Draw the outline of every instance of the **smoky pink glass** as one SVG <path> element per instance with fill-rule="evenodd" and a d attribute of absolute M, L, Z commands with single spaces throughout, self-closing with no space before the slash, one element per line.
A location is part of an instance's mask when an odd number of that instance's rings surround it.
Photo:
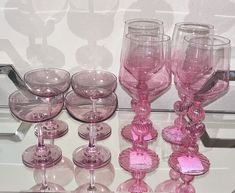
<path fill-rule="evenodd" d="M 60 113 L 63 107 L 64 100 L 63 99 L 63 95 L 58 95 L 54 97 L 50 98 L 50 103 L 48 103 L 49 98 L 44 98 L 36 96 L 26 91 L 22 91 L 18 90 L 20 91 L 16 91 L 9 96 L 9 106 L 12 113 L 15 117 L 23 121 L 28 122 L 37 123 L 36 128 L 38 131 L 38 144 L 30 147 L 25 150 L 22 155 L 22 159 L 24 164 L 29 167 L 34 168 L 45 168 L 50 167 L 56 164 L 61 160 L 62 156 L 62 152 L 60 148 L 56 145 L 44 144 L 43 131 L 42 126 L 43 128 L 43 122 L 55 117 Z"/>
<path fill-rule="evenodd" d="M 166 35 L 161 35 L 157 36 L 138 34 L 127 34 L 124 38 L 122 50 L 120 71 L 119 74 L 119 79 L 120 83 L 123 88 L 132 98 L 132 108 L 135 113 L 135 117 L 133 121 L 137 120 L 142 120 L 143 124 L 145 124 L 144 128 L 147 129 L 142 131 L 142 134 L 134 128 L 132 124 L 128 125 L 123 128 L 122 133 L 123 137 L 131 141 L 137 140 L 140 134 L 144 136 L 144 140 L 148 141 L 156 139 L 157 135 L 157 132 L 153 125 L 152 121 L 148 118 L 150 114 L 151 110 L 150 103 L 160 96 L 162 94 L 169 88 L 171 81 L 171 74 L 168 68 L 168 64 L 170 56 L 169 47 L 170 37 Z"/>
<path fill-rule="evenodd" d="M 52 68 L 41 68 L 33 70 L 32 70 L 25 73 L 24 78 L 25 83 L 30 92 L 37 96 L 50 98 L 58 95 L 63 94 L 69 89 L 70 85 L 70 73 L 67 71 L 62 69 Z M 68 132 L 68 125 L 64 121 L 51 119 L 52 120 L 45 121 L 43 124 L 43 134 L 45 139 L 53 139 L 58 138 L 64 135 Z M 38 135 L 38 131 L 36 129 L 34 134 Z"/>
<path fill-rule="evenodd" d="M 183 22 L 175 24 L 175 25 L 172 38 L 172 43 L 171 50 L 172 54 L 171 61 L 171 70 L 174 75 L 176 70 L 176 69 L 179 64 L 182 60 L 182 58 L 184 55 L 183 42 L 184 44 L 184 37 L 190 35 L 195 35 L 204 36 L 209 35 L 214 33 L 214 28 L 212 25 L 203 23 Z M 185 116 L 187 113 L 188 109 L 191 104 L 191 102 L 187 100 L 186 99 L 185 95 L 184 95 L 178 90 L 179 95 L 181 100 L 175 102 L 174 107 L 175 112 L 178 116 L 174 122 L 175 123 L 171 126 L 167 127 L 163 129 L 162 134 L 163 139 L 174 146 L 181 146 L 183 141 L 187 140 L 187 135 L 185 131 L 184 131 L 187 124 L 187 119 L 186 121 Z M 177 85 L 177 80 L 178 80 L 175 76 L 174 80 L 176 85 Z M 179 149 L 177 147 L 172 147 Z"/>
<path fill-rule="evenodd" d="M 91 99 L 93 103 L 95 109 L 95 101 L 99 98 L 104 98 L 108 96 L 114 92 L 116 88 L 117 84 L 117 79 L 115 75 L 109 72 L 105 71 L 88 70 L 84 70 L 82 71 L 74 74 L 71 79 L 71 84 L 73 89 L 75 93 L 83 97 Z M 100 122 L 96 124 L 96 140 L 101 140 L 105 139 L 111 135 L 111 128 L 108 124 Z M 84 124 L 79 127 L 78 132 L 79 136 L 83 138 L 84 139 L 89 140 L 89 132 L 90 124 Z"/>

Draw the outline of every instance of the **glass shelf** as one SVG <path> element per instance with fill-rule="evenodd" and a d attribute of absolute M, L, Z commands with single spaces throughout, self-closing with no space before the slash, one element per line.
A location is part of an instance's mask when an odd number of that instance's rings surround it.
<path fill-rule="evenodd" d="M 197 193 L 206 193 L 210 192 L 217 193 L 231 193 L 235 188 L 234 180 L 235 178 L 235 148 L 230 148 L 235 146 L 232 139 L 235 139 L 235 114 L 206 113 L 206 118 L 204 122 L 207 127 L 207 136 L 203 140 L 199 142 L 200 146 L 200 152 L 209 158 L 211 165 L 210 171 L 205 175 L 200 177 L 196 177 L 193 183 Z M 0 118 L 0 192 L 11 191 L 15 192 L 24 191 L 28 191 L 31 187 L 35 185 L 37 180 L 41 180 L 37 177 L 38 171 L 26 167 L 22 164 L 21 155 L 24 149 L 29 146 L 36 143 L 33 125 L 24 125 L 20 140 L 13 140 L 18 133 L 20 122 L 14 119 L 11 115 L 8 109 L 0 109 L 0 114 L 5 115 Z M 83 169 L 76 168 L 72 162 L 72 152 L 79 146 L 87 144 L 87 142 L 79 137 L 77 131 L 78 127 L 81 123 L 69 117 L 66 111 L 63 111 L 57 119 L 68 121 L 69 127 L 69 132 L 63 137 L 54 141 L 56 145 L 60 146 L 63 152 L 64 161 L 56 166 L 47 169 L 47 173 L 51 178 L 47 180 L 63 185 L 64 189 L 69 192 L 74 190 L 82 184 L 89 181 L 89 172 Z M 118 161 L 118 156 L 120 152 L 126 148 L 132 145 L 123 139 L 120 133 L 122 127 L 131 121 L 134 114 L 130 111 L 117 111 L 106 123 L 112 127 L 112 133 L 110 137 L 103 141 L 98 141 L 98 143 L 103 145 L 110 149 L 112 156 L 111 164 L 104 168 L 95 171 L 96 182 L 107 186 L 111 191 L 115 192 L 118 186 L 123 182 L 131 178 L 131 175 L 120 167 Z M 168 158 L 171 153 L 170 145 L 163 141 L 161 137 L 161 131 L 164 127 L 172 124 L 176 114 L 169 112 L 151 112 L 151 119 L 154 123 L 159 133 L 158 139 L 149 145 L 152 150 L 156 151 L 160 159 L 160 165 L 155 171 L 147 175 L 144 180 L 154 191 L 156 186 L 169 178 Z M 222 139 L 230 141 L 230 146 L 211 147 L 217 143 L 215 142 Z M 214 138 L 214 144 L 207 141 Z M 8 133 L 12 134 L 4 138 Z M 209 143 L 208 147 L 204 146 Z M 51 143 L 48 139 L 47 143 Z"/>

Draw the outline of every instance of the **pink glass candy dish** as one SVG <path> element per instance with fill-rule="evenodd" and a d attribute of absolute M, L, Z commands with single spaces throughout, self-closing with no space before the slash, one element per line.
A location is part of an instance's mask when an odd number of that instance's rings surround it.
<path fill-rule="evenodd" d="M 84 70 L 74 74 L 71 79 L 71 84 L 73 89 L 75 93 L 85 98 L 90 98 L 88 99 L 92 100 L 94 106 L 95 106 L 96 100 L 99 98 L 104 98 L 108 96 L 114 92 L 116 88 L 117 84 L 117 80 L 116 76 L 112 73 L 107 71 L 95 70 Z M 105 139 L 111 135 L 111 127 L 108 125 L 104 123 L 99 123 L 96 127 L 96 135 L 97 140 L 101 140 Z M 79 136 L 85 139 L 89 140 L 89 126 L 85 125 L 80 126 L 78 132 Z"/>
<path fill-rule="evenodd" d="M 106 165 L 110 162 L 111 156 L 110 151 L 106 148 L 100 145 L 95 145 L 96 137 L 96 124 L 105 120 L 112 116 L 116 109 L 117 103 L 117 96 L 113 93 L 106 98 L 102 98 L 96 99 L 95 110 L 92 102 L 89 98 L 85 98 L 76 94 L 74 91 L 70 91 L 66 96 L 65 105 L 68 112 L 74 119 L 87 123 L 90 123 L 89 138 L 89 145 L 80 147 L 75 150 L 73 154 L 73 160 L 76 165 L 80 167 L 90 169 L 94 169 L 102 167 Z"/>
<path fill-rule="evenodd" d="M 58 95 L 50 99 L 50 104 L 48 104 L 47 98 L 43 98 L 33 95 L 26 91 L 22 91 L 18 90 L 20 91 L 16 91 L 9 96 L 9 106 L 12 113 L 15 117 L 23 121 L 27 122 L 38 123 L 35 128 L 38 129 L 38 144 L 30 147 L 25 150 L 22 155 L 22 159 L 24 164 L 29 167 L 35 168 L 39 168 L 50 167 L 58 163 L 62 158 L 62 153 L 60 148 L 55 145 L 45 144 L 44 143 L 42 124 L 43 122 L 55 117 L 59 114 L 63 107 L 64 100 L 63 99 L 63 95 Z"/>
<path fill-rule="evenodd" d="M 58 95 L 63 94 L 69 89 L 70 85 L 70 73 L 67 71 L 62 69 L 52 68 L 41 68 L 33 70 L 32 70 L 25 73 L 24 78 L 25 83 L 30 92 L 37 96 L 50 98 Z M 68 125 L 64 121 L 51 119 L 43 123 L 44 124 L 43 128 L 44 128 L 43 134 L 45 139 L 51 139 L 58 138 L 64 135 L 68 132 Z M 35 132 L 36 136 L 37 134 L 37 129 Z M 48 100 L 48 103 L 50 103 L 50 100 Z"/>

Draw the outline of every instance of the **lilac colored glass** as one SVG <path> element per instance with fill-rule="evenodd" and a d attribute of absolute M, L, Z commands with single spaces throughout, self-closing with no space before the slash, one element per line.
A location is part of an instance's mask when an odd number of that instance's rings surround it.
<path fill-rule="evenodd" d="M 74 93 L 74 91 L 70 91 L 66 96 L 65 105 L 67 110 L 71 116 L 77 120 L 88 123 L 90 123 L 89 136 L 89 145 L 80 147 L 75 150 L 73 154 L 73 160 L 76 165 L 83 168 L 92 169 L 103 167 L 109 163 L 111 158 L 111 154 L 108 149 L 104 147 L 99 145 L 95 145 L 96 137 L 96 123 L 103 121 L 109 118 L 115 112 L 117 104 L 117 96 L 113 93 L 105 98 L 100 98 L 95 100 L 95 104 L 94 106 L 93 101 L 88 98 L 85 98 Z"/>
<path fill-rule="evenodd" d="M 132 108 L 136 115 L 135 120 L 141 119 L 145 124 L 146 129 L 148 124 L 148 130 L 145 134 L 144 139 L 148 141 L 157 138 L 157 132 L 154 128 L 151 121 L 148 118 L 151 110 L 150 103 L 160 96 L 162 94 L 169 88 L 171 81 L 171 74 L 168 68 L 170 55 L 169 46 L 170 41 L 170 37 L 166 35 L 160 35 L 156 36 L 139 34 L 127 34 L 124 39 L 122 51 L 120 71 L 119 74 L 119 79 L 120 83 L 125 91 L 132 97 Z M 123 137 L 127 139 L 132 141 L 137 140 L 138 136 L 132 124 L 124 127 L 122 133 Z"/>
<path fill-rule="evenodd" d="M 171 52 L 172 53 L 171 62 L 171 70 L 174 75 L 176 70 L 176 69 L 179 64 L 182 60 L 182 58 L 185 54 L 183 49 L 184 37 L 188 35 L 203 36 L 209 35 L 214 33 L 214 28 L 212 25 L 208 24 L 200 23 L 186 22 L 176 23 L 173 32 Z M 187 134 L 185 130 L 186 125 L 187 127 L 187 122 L 185 118 L 185 116 L 187 113 L 189 106 L 191 106 L 191 102 L 187 100 L 187 97 L 181 93 L 179 89 L 178 90 L 178 91 L 181 101 L 179 101 L 175 102 L 174 107 L 175 112 L 178 116 L 176 120 L 174 121 L 174 125 L 164 128 L 162 132 L 162 136 L 164 140 L 173 145 L 181 146 L 183 141 L 187 140 Z M 178 80 L 175 75 L 174 81 L 175 81 L 176 86 L 177 84 Z"/>
<path fill-rule="evenodd" d="M 84 70 L 74 74 L 71 79 L 71 84 L 73 89 L 75 93 L 86 98 L 90 98 L 92 99 L 94 103 L 96 99 L 100 98 L 104 98 L 111 94 L 111 93 L 115 91 L 117 84 L 117 79 L 115 75 L 111 73 L 106 71 L 94 70 Z M 102 140 L 108 138 L 111 134 L 111 127 L 108 125 L 104 123 L 100 123 L 96 125 L 96 139 L 98 140 Z M 89 140 L 89 129 L 90 127 L 86 125 L 82 125 L 79 129 L 78 131 L 79 135 L 80 136 L 85 139 Z"/>
<path fill-rule="evenodd" d="M 63 107 L 64 100 L 63 99 L 63 95 L 58 95 L 49 99 L 45 98 L 38 97 L 26 91 L 16 91 L 9 96 L 9 106 L 11 111 L 14 116 L 21 120 L 27 122 L 40 123 L 36 125 L 36 129 L 38 129 L 38 145 L 31 146 L 25 150 L 22 156 L 23 163 L 28 167 L 37 168 L 50 167 L 56 164 L 60 161 L 62 157 L 62 153 L 60 148 L 54 145 L 44 144 L 44 140 L 42 132 L 43 132 L 41 123 L 57 116 L 61 111 Z M 50 103 L 47 101 L 50 100 Z"/>
<path fill-rule="evenodd" d="M 24 80 L 30 92 L 37 96 L 50 98 L 64 93 L 69 89 L 70 85 L 70 73 L 65 70 L 61 69 L 53 68 L 41 68 L 33 70 L 32 70 L 24 74 Z M 58 138 L 64 135 L 68 132 L 68 125 L 64 121 L 51 119 L 45 122 L 44 121 L 43 131 L 44 129 L 43 134 L 45 139 L 51 139 Z M 35 134 L 38 135 L 38 131 L 36 129 Z"/>

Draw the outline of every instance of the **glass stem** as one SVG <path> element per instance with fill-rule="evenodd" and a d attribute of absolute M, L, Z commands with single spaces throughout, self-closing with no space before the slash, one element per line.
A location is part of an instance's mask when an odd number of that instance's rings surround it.
<path fill-rule="evenodd" d="M 42 124 L 38 124 L 37 126 L 38 132 L 38 148 L 41 148 L 45 146 L 44 141 L 42 128 Z"/>
<path fill-rule="evenodd" d="M 95 192 L 96 189 L 95 184 L 95 179 L 94 170 L 92 169 L 89 170 L 90 174 L 90 183 L 88 189 L 89 192 Z"/>
<path fill-rule="evenodd" d="M 48 186 L 46 178 L 46 168 L 42 168 L 42 185 L 40 189 L 41 190 L 47 190 L 48 188 Z"/>
<path fill-rule="evenodd" d="M 95 147 L 96 139 L 96 127 L 94 123 L 91 123 L 89 127 L 89 146 L 90 148 L 94 148 Z"/>

